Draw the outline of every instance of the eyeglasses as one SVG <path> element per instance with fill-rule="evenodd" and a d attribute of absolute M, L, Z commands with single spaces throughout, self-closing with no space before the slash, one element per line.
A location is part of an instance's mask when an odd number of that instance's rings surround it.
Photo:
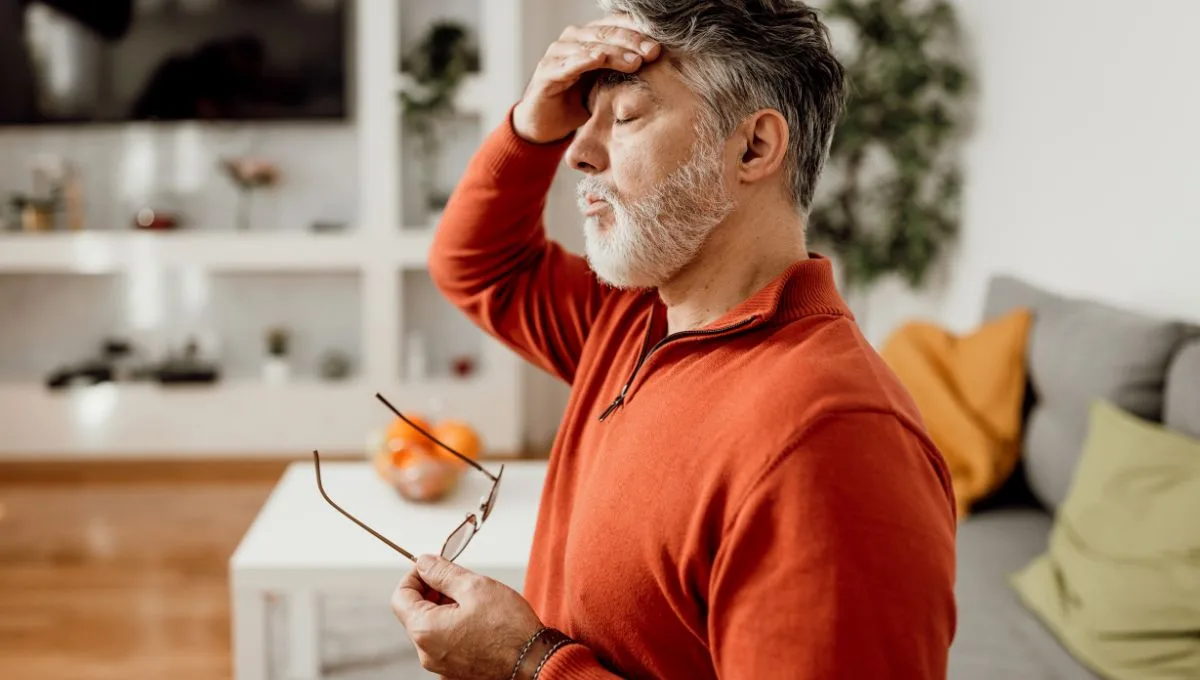
<path fill-rule="evenodd" d="M 463 551 L 484 522 L 488 519 L 495 504 L 504 466 L 500 465 L 500 472 L 494 475 L 470 458 L 464 455 L 442 442 L 405 416 L 381 395 L 377 393 L 375 397 L 386 406 L 399 418 L 431 441 L 488 477 L 492 482 L 490 492 L 481 498 L 478 511 L 469 513 L 461 524 L 448 537 L 442 547 L 441 556 L 450 561 L 455 560 Z M 319 454 L 315 449 L 313 453 L 317 487 L 324 500 L 340 513 L 390 547 L 412 561 L 416 561 L 415 556 L 361 521 L 332 500 L 324 489 L 321 475 Z"/>

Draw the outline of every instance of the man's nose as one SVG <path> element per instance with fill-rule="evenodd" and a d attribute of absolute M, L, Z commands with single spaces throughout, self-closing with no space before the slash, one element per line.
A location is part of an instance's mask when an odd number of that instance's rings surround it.
<path fill-rule="evenodd" d="M 599 173 L 605 171 L 608 165 L 608 159 L 603 140 L 598 132 L 593 118 L 586 123 L 576 131 L 576 135 L 566 153 L 566 161 L 571 168 L 589 174 Z"/>

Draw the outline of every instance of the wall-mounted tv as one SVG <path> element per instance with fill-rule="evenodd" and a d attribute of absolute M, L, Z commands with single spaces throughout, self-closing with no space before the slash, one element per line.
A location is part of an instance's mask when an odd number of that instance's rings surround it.
<path fill-rule="evenodd" d="M 138 121 L 221 121 L 340 120 L 348 116 L 349 53 L 347 24 L 349 0 L 0 0 L 0 125 L 84 124 Z"/>

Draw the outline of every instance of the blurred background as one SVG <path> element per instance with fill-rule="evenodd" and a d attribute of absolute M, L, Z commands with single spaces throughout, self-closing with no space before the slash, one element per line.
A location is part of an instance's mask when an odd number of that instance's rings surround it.
<path fill-rule="evenodd" d="M 448 460 L 374 399 L 376 392 L 481 463 L 539 465 L 548 453 L 566 402 L 567 387 L 529 367 L 450 308 L 431 284 L 424 260 L 443 205 L 482 138 L 504 120 L 546 47 L 565 27 L 601 16 L 592 0 L 0 0 L 0 678 L 420 677 L 380 594 L 330 596 L 315 607 L 271 608 L 263 636 L 235 640 L 234 554 L 291 464 L 304 465 L 312 450 L 369 470 L 400 513 L 406 502 L 447 509 L 447 533 L 473 501 L 450 502 L 464 470 L 429 472 L 421 464 Z M 1051 619 L 1054 606 L 1008 586 L 1006 578 L 1048 551 L 1077 466 L 1097 439 L 1093 402 L 1104 401 L 1158 436 L 1200 438 L 1200 383 L 1200 283 L 1194 262 L 1200 250 L 1198 43 L 1190 38 L 1200 5 L 1180 0 L 1114 1 L 825 0 L 823 6 L 854 89 L 810 223 L 810 247 L 830 255 L 863 332 L 909 385 L 957 474 L 964 533 L 964 627 L 952 677 L 1091 678 L 1112 670 L 1086 633 Z M 546 207 L 550 235 L 576 251 L 583 248 L 572 173 L 563 167 Z M 1152 548 L 1156 555 L 1200 543 L 1194 531 Z M 1172 474 L 1197 479 L 1186 463 Z"/>

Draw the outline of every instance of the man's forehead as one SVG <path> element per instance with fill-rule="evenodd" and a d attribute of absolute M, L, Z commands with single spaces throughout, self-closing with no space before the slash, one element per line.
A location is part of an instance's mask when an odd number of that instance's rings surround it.
<path fill-rule="evenodd" d="M 612 70 L 606 70 L 600 72 L 592 86 L 593 90 L 601 90 L 610 89 L 621 86 L 626 86 L 636 89 L 652 92 L 653 88 L 641 71 L 628 73 Z"/>
<path fill-rule="evenodd" d="M 589 104 L 593 102 L 600 92 L 617 88 L 637 90 L 648 95 L 657 101 L 661 101 L 660 90 L 663 84 L 658 82 L 662 76 L 654 73 L 659 69 L 660 63 L 653 63 L 633 73 L 627 73 L 614 70 L 602 70 L 597 72 L 587 91 L 587 100 Z"/>

